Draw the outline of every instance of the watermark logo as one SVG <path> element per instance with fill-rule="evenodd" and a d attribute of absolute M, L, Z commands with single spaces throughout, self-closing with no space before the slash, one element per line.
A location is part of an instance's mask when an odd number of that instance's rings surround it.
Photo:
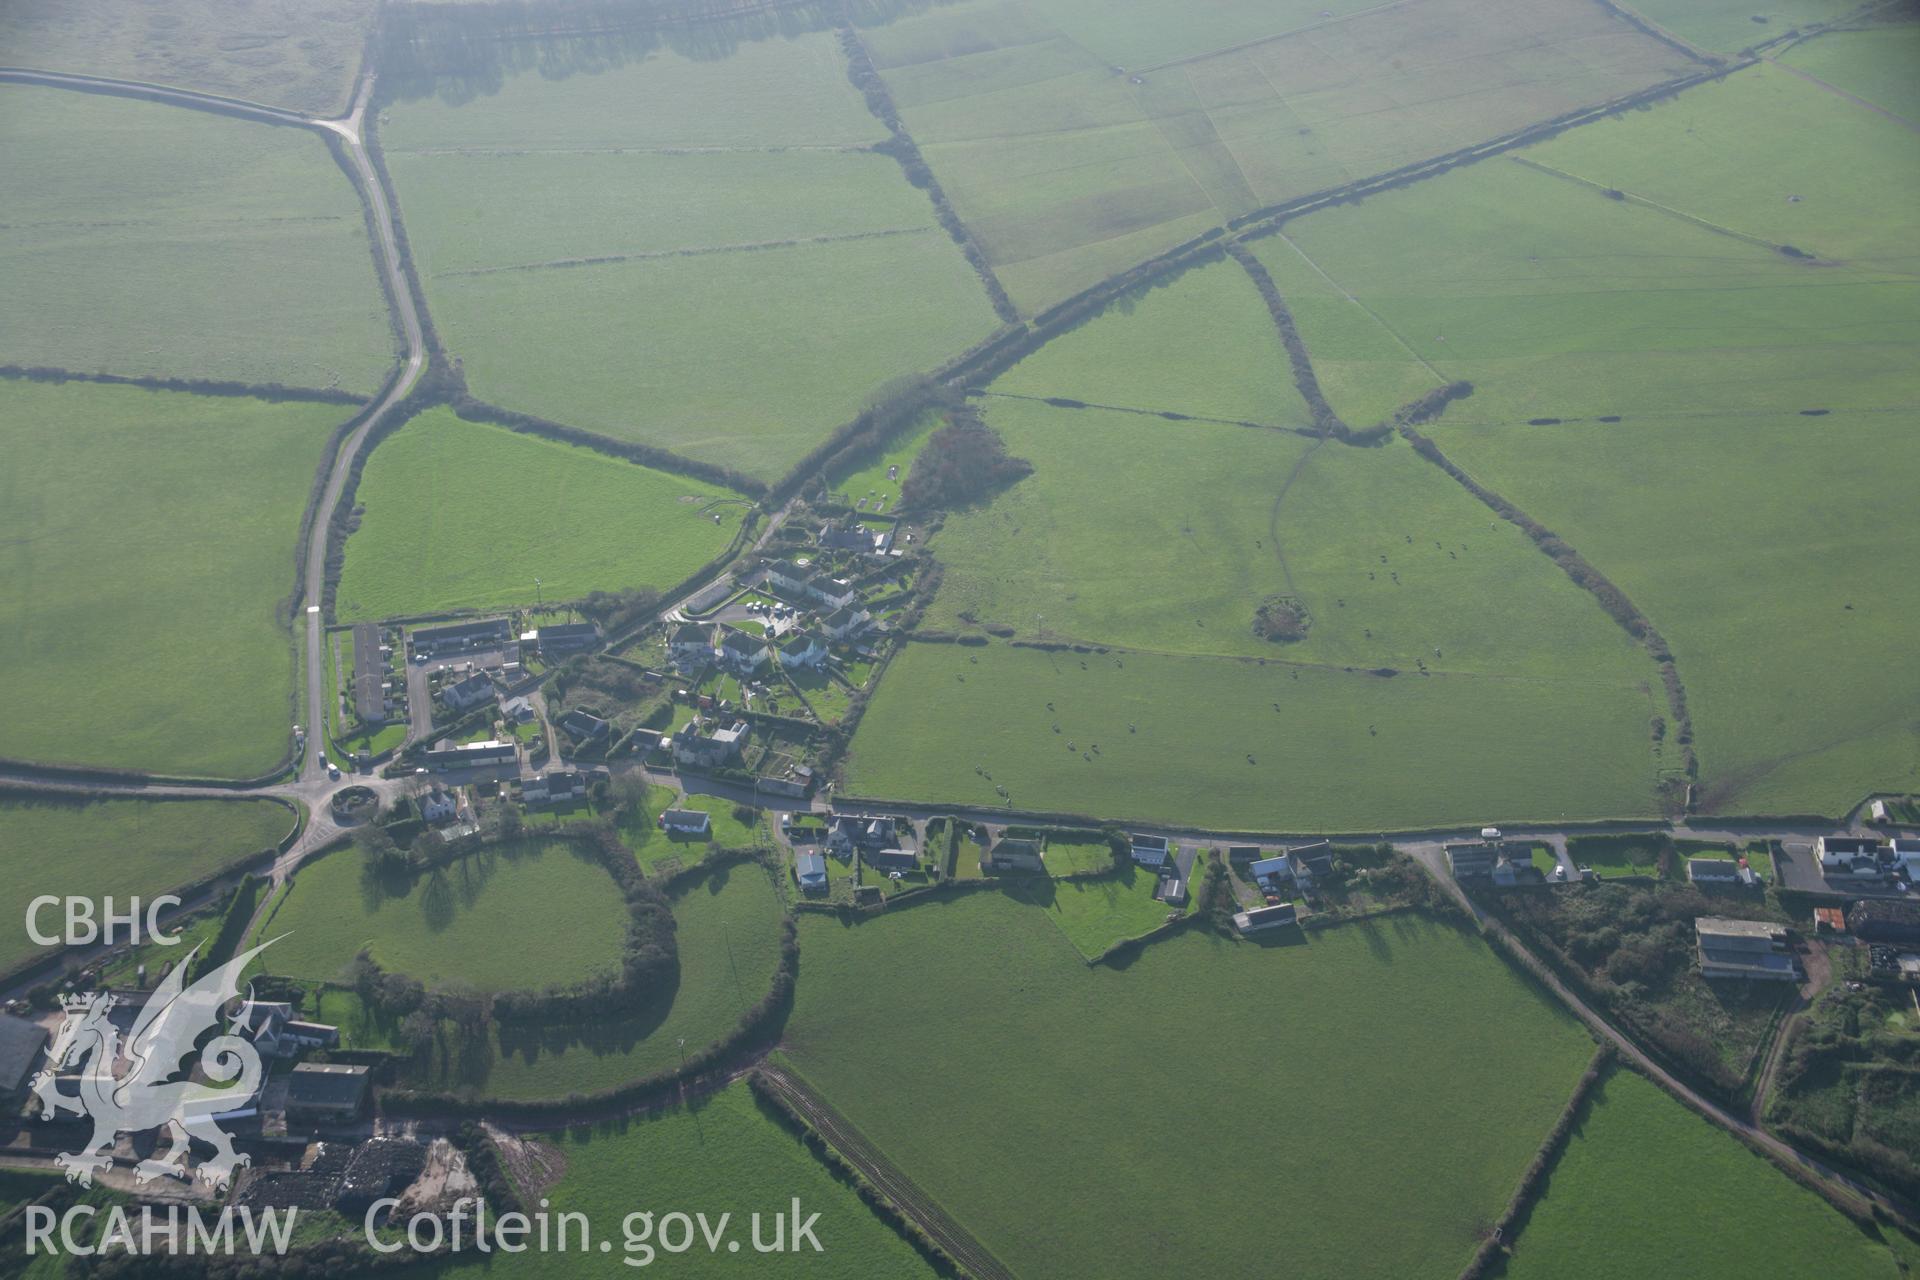
<path fill-rule="evenodd" d="M 40 946 L 86 946 L 98 942 L 111 947 L 119 939 L 138 946 L 143 940 L 162 946 L 179 945 L 179 936 L 161 931 L 157 921 L 163 908 L 180 906 L 181 899 L 170 894 L 150 899 L 143 914 L 141 900 L 137 897 L 129 900 L 124 911 L 116 912 L 113 897 L 102 899 L 97 913 L 94 899 L 43 895 L 30 900 L 26 916 L 26 932 L 31 941 Z M 46 933 L 41 928 L 42 915 L 50 908 L 62 909 L 55 919 L 64 922 L 64 932 Z M 124 938 L 117 931 L 117 926 L 124 926 Z"/>
<path fill-rule="evenodd" d="M 218 1022 L 222 1008 L 241 994 L 237 982 L 249 963 L 277 938 L 239 955 L 187 986 L 185 978 L 200 948 L 195 947 L 146 1000 L 123 1035 L 112 1011 L 123 1002 L 111 993 L 93 992 L 64 998 L 65 1019 L 49 1045 L 47 1066 L 36 1076 L 32 1087 L 42 1104 L 42 1120 L 70 1112 L 93 1120 L 93 1134 L 81 1151 L 54 1157 L 70 1181 L 91 1187 L 95 1173 L 110 1166 L 112 1148 L 121 1135 L 166 1129 L 168 1150 L 135 1166 L 136 1182 L 143 1185 L 163 1176 L 186 1181 L 189 1139 L 198 1139 L 215 1149 L 215 1156 L 199 1165 L 196 1174 L 214 1188 L 224 1187 L 250 1158 L 235 1151 L 231 1137 L 220 1128 L 217 1118 L 248 1106 L 265 1079 L 259 1052 L 239 1031 L 247 1030 L 243 1019 L 199 1047 L 198 1068 L 221 1088 L 175 1078 L 181 1061 Z M 70 1095 L 59 1088 L 63 1071 L 77 1076 L 78 1092 Z"/>

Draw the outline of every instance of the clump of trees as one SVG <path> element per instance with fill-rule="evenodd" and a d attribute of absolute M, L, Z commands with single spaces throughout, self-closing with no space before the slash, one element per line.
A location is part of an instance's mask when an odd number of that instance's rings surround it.
<path fill-rule="evenodd" d="M 1257 608 L 1253 623 L 1253 630 L 1256 636 L 1277 643 L 1290 643 L 1304 638 L 1311 624 L 1311 617 L 1302 603 L 1292 597 L 1280 595 L 1270 597 Z"/>
<path fill-rule="evenodd" d="M 951 508 L 982 499 L 1033 472 L 1031 462 L 1008 454 L 1003 440 L 971 407 L 963 406 L 950 412 L 947 424 L 935 431 L 914 461 L 901 490 L 901 507 L 919 512 Z"/>

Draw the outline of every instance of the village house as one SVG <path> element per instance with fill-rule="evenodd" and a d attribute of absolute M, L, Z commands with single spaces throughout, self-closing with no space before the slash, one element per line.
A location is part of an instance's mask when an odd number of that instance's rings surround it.
<path fill-rule="evenodd" d="M 1823 836 L 1816 841 L 1815 849 L 1819 865 L 1824 875 L 1870 880 L 1886 878 L 1891 874 L 1892 865 L 1881 861 L 1882 845 L 1873 837 Z"/>
<path fill-rule="evenodd" d="M 522 802 L 531 805 L 563 804 L 586 797 L 588 790 L 588 778 L 579 770 L 552 770 L 525 783 L 522 789 Z"/>
<path fill-rule="evenodd" d="M 808 579 L 805 588 L 807 593 L 830 609 L 836 610 L 852 605 L 859 597 L 850 581 L 818 575 Z"/>
<path fill-rule="evenodd" d="M 1920 883 L 1920 837 L 1903 837 L 1893 839 L 1887 849 L 1888 856 L 1899 872 L 1912 882 Z"/>
<path fill-rule="evenodd" d="M 1266 893 L 1278 893 L 1291 890 L 1294 886 L 1294 872 L 1290 857 L 1286 853 L 1255 861 L 1247 869 L 1256 886 Z"/>
<path fill-rule="evenodd" d="M 449 821 L 455 818 L 458 812 L 458 800 L 454 793 L 440 788 L 436 788 L 419 797 L 419 806 L 422 819 L 430 824 Z"/>
<path fill-rule="evenodd" d="M 855 604 L 834 611 L 822 621 L 821 626 L 828 636 L 836 641 L 845 640 L 857 635 L 866 628 L 871 620 L 871 616 L 863 606 Z"/>
<path fill-rule="evenodd" d="M 1171 865 L 1172 849 L 1166 837 L 1134 833 L 1131 837 L 1130 856 L 1136 864 L 1159 873 Z"/>
<path fill-rule="evenodd" d="M 476 672 L 455 683 L 442 687 L 440 697 L 454 711 L 463 713 L 494 699 L 496 690 L 490 678 L 483 673 Z"/>
<path fill-rule="evenodd" d="M 348 1123 L 358 1118 L 365 1106 L 369 1093 L 371 1079 L 369 1066 L 338 1063 L 299 1063 L 289 1072 L 285 1114 L 290 1123 Z"/>
<path fill-rule="evenodd" d="M 850 518 L 840 522 L 823 524 L 817 536 L 817 544 L 824 549 L 849 550 L 864 552 L 872 552 L 875 546 L 875 533 Z"/>
<path fill-rule="evenodd" d="M 726 724 L 697 718 L 672 735 L 672 751 L 676 760 L 684 764 L 712 768 L 727 764 L 739 755 L 749 732 L 747 723 L 739 719 Z"/>
<path fill-rule="evenodd" d="M 1269 929 L 1293 926 L 1297 921 L 1297 909 L 1294 903 L 1282 903 L 1247 910 L 1233 915 L 1233 921 L 1238 932 L 1244 935 Z"/>
<path fill-rule="evenodd" d="M 849 856 L 855 849 L 874 850 L 901 847 L 905 842 L 900 837 L 901 827 L 906 826 L 910 835 L 911 826 L 896 818 L 870 815 L 846 814 L 829 817 L 827 847 L 841 857 Z"/>
<path fill-rule="evenodd" d="M 812 570 L 785 559 L 774 562 L 766 568 L 766 578 L 776 587 L 792 595 L 806 595 L 807 584 Z"/>
<path fill-rule="evenodd" d="M 354 674 L 353 693 L 354 716 L 362 723 L 370 725 L 383 723 L 390 717 L 391 707 L 388 657 L 390 650 L 383 644 L 380 626 L 374 623 L 359 623 L 353 629 Z"/>
<path fill-rule="evenodd" d="M 711 816 L 707 812 L 695 809 L 673 808 L 664 811 L 659 817 L 659 825 L 662 830 L 692 836 L 705 836 L 711 832 Z"/>
<path fill-rule="evenodd" d="M 1288 854 L 1295 881 L 1303 891 L 1311 891 L 1316 880 L 1332 876 L 1332 855 L 1330 842 L 1325 839 L 1291 849 Z"/>
<path fill-rule="evenodd" d="M 791 668 L 817 668 L 826 659 L 828 651 L 818 638 L 809 631 L 792 632 L 779 647 L 779 660 L 781 665 Z"/>
<path fill-rule="evenodd" d="M 711 629 L 698 623 L 686 622 L 674 631 L 669 642 L 670 658 L 678 665 L 697 665 L 711 660 L 715 651 Z"/>
<path fill-rule="evenodd" d="M 1701 973 L 1704 977 L 1796 982 L 1799 978 L 1798 962 L 1788 949 L 1785 927 L 1771 922 L 1702 917 L 1695 920 L 1697 948 Z"/>
<path fill-rule="evenodd" d="M 535 717 L 535 711 L 529 699 L 524 696 L 517 696 L 503 702 L 501 708 L 503 716 L 508 720 L 515 723 L 524 723 L 532 721 Z"/>
<path fill-rule="evenodd" d="M 720 660 L 740 675 L 750 675 L 757 672 L 768 660 L 771 653 L 765 638 L 726 627 L 716 651 Z"/>
<path fill-rule="evenodd" d="M 1024 838 L 1002 838 L 982 858 L 983 870 L 993 873 L 1008 871 L 1041 871 L 1045 869 L 1040 843 L 1036 840 Z"/>
<path fill-rule="evenodd" d="M 560 727 L 576 740 L 584 744 L 596 741 L 606 736 L 611 727 L 608 721 L 584 710 L 576 708 L 561 718 Z"/>
<path fill-rule="evenodd" d="M 1452 875 L 1457 879 L 1485 876 L 1490 876 L 1502 853 L 1503 846 L 1496 840 L 1477 842 L 1448 843 L 1442 847 Z"/>
<path fill-rule="evenodd" d="M 285 1060 L 311 1049 L 331 1049 L 340 1046 L 340 1033 L 336 1026 L 297 1019 L 289 1002 L 263 1002 L 248 1000 L 235 1017 L 235 1025 L 264 1056 Z"/>
<path fill-rule="evenodd" d="M 1706 886 L 1732 887 L 1755 884 L 1756 878 L 1751 870 L 1731 860 L 1710 858 L 1689 858 L 1686 865 L 1688 882 Z"/>

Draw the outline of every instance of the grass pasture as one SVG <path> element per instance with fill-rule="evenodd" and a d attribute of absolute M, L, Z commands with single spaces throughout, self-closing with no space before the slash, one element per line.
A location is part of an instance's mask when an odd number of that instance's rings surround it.
<path fill-rule="evenodd" d="M 1574 1022 L 1542 1002 L 1475 938 L 1411 915 L 1315 933 L 1306 944 L 1267 947 L 1188 932 L 1150 947 L 1123 970 L 1091 967 L 1039 912 L 996 894 L 979 893 L 918 906 L 854 926 L 811 915 L 801 921 L 805 971 L 785 1050 L 804 1077 L 1018 1275 L 1262 1274 L 1274 1244 L 1262 1231 L 1226 1229 L 1219 1214 L 1195 1214 L 1190 1196 L 1169 1191 L 1211 1186 L 1225 1167 L 1245 1186 L 1287 1187 L 1317 1208 L 1289 1219 L 1289 1272 L 1360 1277 L 1454 1274 L 1476 1245 L 1475 1223 L 1498 1212 L 1592 1049 Z M 914 981 L 874 981 L 906 965 Z M 1282 1079 L 1312 1087 L 1272 1089 Z"/>
<path fill-rule="evenodd" d="M 0 316 L 0 362 L 119 374 L 271 382 L 372 394 L 394 364 L 396 347 L 355 190 L 319 138 L 304 130 L 269 126 L 170 106 L 48 88 L 0 85 L 0 167 L 11 179 L 0 190 L 0 219 L 9 229 L 0 258 L 10 304 Z"/>
<path fill-rule="evenodd" d="M 1744 86 L 1780 87 L 1824 121 L 1828 96 L 1785 75 L 1750 83 L 1740 75 L 1669 104 L 1574 131 L 1552 142 L 1288 225 L 1287 237 L 1321 270 L 1443 376 L 1473 382 L 1475 395 L 1450 407 L 1435 431 L 1459 425 L 1659 414 L 1701 416 L 1910 406 L 1917 399 L 1912 359 L 1920 334 L 1920 305 L 1910 248 L 1890 242 L 1886 211 L 1920 195 L 1908 190 L 1912 135 L 1853 107 L 1879 140 L 1871 147 L 1836 120 L 1828 148 L 1869 173 L 1859 203 L 1836 165 L 1768 165 L 1751 144 L 1733 148 L 1768 177 L 1732 179 L 1734 208 L 1672 174 L 1694 171 L 1695 132 L 1733 144 L 1740 112 L 1763 107 Z M 1622 156 L 1672 140 L 1658 172 Z M 1311 311 L 1300 319 L 1310 351 L 1323 344 Z M 1797 243 L 1823 260 L 1795 260 L 1773 246 Z M 1815 193 L 1796 205 L 1786 199 L 1801 188 Z M 1285 243 L 1262 254 L 1280 261 Z"/>
<path fill-rule="evenodd" d="M 1515 1280 L 1590 1280 L 1639 1273 L 1718 1277 L 1824 1275 L 1892 1280 L 1904 1272 L 1886 1241 L 1860 1231 L 1825 1202 L 1637 1074 L 1617 1070 L 1597 1089 L 1568 1145 L 1549 1175 L 1543 1195 L 1522 1224 L 1505 1274 Z"/>
<path fill-rule="evenodd" d="M 870 52 L 925 155 L 1022 311 L 1037 311 L 1234 216 L 1402 165 L 1673 77 L 1689 66 L 1677 53 L 1590 4 L 1420 0 L 1375 13 L 1299 5 L 1190 7 L 1141 0 L 1117 15 L 1082 1 L 1023 7 L 986 1 L 939 8 L 862 32 Z M 1156 59 L 1123 75 L 1113 64 L 1138 58 Z"/>
<path fill-rule="evenodd" d="M 235 862 L 271 849 L 294 828 L 295 816 L 285 805 L 269 800 L 168 800 L 105 799 L 88 802 L 0 797 L 0 883 L 6 929 L 0 936 L 0 968 L 12 968 L 40 952 L 25 930 L 27 905 L 38 895 L 83 893 L 97 900 L 111 895 L 122 906 L 129 897 L 149 898 L 206 877 Z M 58 931 L 52 912 L 42 919 L 42 931 Z"/>
<path fill-rule="evenodd" d="M 1006 888 L 1007 895 L 1044 911 L 1083 957 L 1092 961 L 1118 942 L 1143 935 L 1164 923 L 1170 913 L 1180 910 L 1154 899 L 1159 877 L 1131 866 L 1124 871 L 1095 879 L 1062 881 L 1047 877 L 1021 877 Z"/>
<path fill-rule="evenodd" d="M 1362 450 L 1277 432 L 989 399 L 988 419 L 1035 471 L 982 506 L 951 514 L 933 549 L 947 568 L 929 625 L 957 629 L 964 615 L 1014 628 L 1023 636 L 1131 646 L 1171 653 L 1222 654 L 1350 668 L 1541 676 L 1630 685 L 1653 674 L 1624 632 L 1534 546 L 1402 442 Z M 1254 634 L 1255 611 L 1269 596 L 1293 597 L 1312 619 L 1304 638 L 1281 644 Z"/>
<path fill-rule="evenodd" d="M 371 0 L 155 0 L 131 8 L 101 0 L 17 0 L 0 13 L 0 44 L 10 65 L 156 83 L 326 115 L 344 114 L 378 4 Z"/>
<path fill-rule="evenodd" d="M 347 543 L 336 606 L 340 618 L 349 620 L 523 604 L 539 595 L 550 601 L 583 597 L 594 591 L 644 586 L 668 589 L 727 547 L 748 507 L 738 494 L 581 448 L 488 425 L 461 421 L 447 408 L 431 409 L 385 440 L 369 456 L 356 497 L 367 513 Z"/>
<path fill-rule="evenodd" d="M 1709 813 L 1844 813 L 1871 791 L 1901 792 L 1920 786 L 1920 740 L 1910 710 L 1920 695 L 1920 673 L 1905 659 L 1920 610 L 1920 585 L 1890 567 L 1920 559 L 1920 542 L 1909 522 L 1881 520 L 1878 511 L 1901 502 L 1920 459 L 1919 447 L 1899 414 L 1836 414 L 1816 419 L 1790 415 L 1704 420 L 1645 420 L 1548 428 L 1450 428 L 1443 442 L 1455 460 L 1561 535 L 1630 595 L 1668 639 L 1688 690 L 1701 772 L 1700 806 Z M 1841 501 L 1807 501 L 1807 495 L 1844 495 Z"/>
<path fill-rule="evenodd" d="M 1836 21 L 1863 7 L 1854 0 L 1639 0 L 1633 10 L 1671 35 L 1702 49 L 1731 55 L 1782 36 L 1801 26 Z"/>
<path fill-rule="evenodd" d="M 453 1072 L 440 1060 L 417 1070 L 413 1082 L 420 1087 L 467 1090 L 494 1097 L 521 1099 L 556 1098 L 613 1087 L 678 1065 L 683 1054 L 710 1044 L 733 1030 L 740 1016 L 765 995 L 779 961 L 781 904 L 769 874 L 758 865 L 743 864 L 695 881 L 677 895 L 674 906 L 680 972 L 678 985 L 635 1014 L 582 1025 L 494 1029 L 491 1059 Z"/>
<path fill-rule="evenodd" d="M 1909 121 L 1920 121 L 1920 82 L 1913 76 L 1913 68 L 1920 59 L 1920 23 L 1909 22 L 1901 25 L 1876 26 L 1860 30 L 1835 31 L 1796 45 L 1780 56 L 1780 62 Z"/>
<path fill-rule="evenodd" d="M 852 740 L 846 791 L 854 795 L 985 806 L 1007 803 L 995 789 L 1006 786 L 1016 808 L 1259 831 L 1365 831 L 1491 821 L 1651 815 L 1655 810 L 1653 766 L 1647 750 L 1648 693 L 1631 685 L 1534 678 L 1460 675 L 1382 677 L 1321 667 L 1137 653 L 1044 652 L 995 643 L 982 647 L 910 643 L 892 662 Z"/>
<path fill-rule="evenodd" d="M 266 402 L 92 384 L 55 385 L 0 381 L 0 426 L 8 461 L 0 471 L 0 637 L 13 677 L 8 715 L 0 716 L 0 757 L 238 778 L 268 770 L 290 749 L 294 659 L 281 608 L 291 589 L 300 512 L 330 433 L 352 410 L 341 406 Z"/>
<path fill-rule="evenodd" d="M 486 849 L 419 876 L 378 874 L 350 849 L 302 867 L 289 892 L 259 929 L 256 941 L 285 936 L 260 958 L 266 972 L 321 981 L 337 979 L 359 951 L 365 948 L 384 969 L 414 977 L 430 987 L 461 983 L 485 991 L 537 988 L 581 980 L 593 972 L 618 970 L 626 918 L 619 891 L 601 867 L 563 842 L 531 839 Z"/>
<path fill-rule="evenodd" d="M 994 382 L 993 392 L 1039 398 L 1060 397 L 1123 408 L 1297 427 L 1307 426 L 1312 417 L 1294 386 L 1287 354 L 1262 299 L 1242 268 L 1231 259 L 1223 259 L 1117 301 L 1104 314 L 1053 340 Z"/>
<path fill-rule="evenodd" d="M 623 439 L 638 439 L 773 480 L 850 417 L 886 382 L 928 368 L 988 334 L 997 323 L 980 283 L 894 160 L 868 149 L 887 135 L 849 82 L 830 33 L 746 44 L 713 61 L 666 52 L 600 75 L 510 78 L 496 93 L 454 106 L 436 99 L 395 105 L 383 136 L 431 306 L 450 349 L 461 356 L 476 396 Z"/>
<path fill-rule="evenodd" d="M 442 1266 L 433 1274 L 460 1279 L 469 1276 L 560 1277 L 632 1275 L 631 1265 L 623 1265 L 620 1226 L 635 1209 L 704 1214 L 709 1226 L 730 1215 L 726 1233 L 751 1263 L 724 1252 L 710 1254 L 703 1244 L 680 1256 L 657 1252 L 652 1256 L 679 1276 L 735 1276 L 749 1269 L 830 1280 L 867 1280 L 872 1277 L 931 1277 L 934 1273 L 906 1241 L 872 1214 L 850 1187 L 837 1180 L 802 1143 L 759 1105 L 743 1081 L 673 1109 L 612 1123 L 527 1138 L 553 1150 L 565 1174 L 541 1194 L 551 1200 L 550 1213 L 584 1213 L 597 1233 L 612 1236 L 616 1252 L 598 1259 L 535 1250 L 485 1266 Z M 796 1195 L 808 1213 L 820 1214 L 814 1230 L 823 1251 L 776 1256 L 747 1253 L 754 1215 L 759 1215 L 763 1241 L 772 1239 L 772 1218 L 786 1212 Z M 625 1261 L 636 1266 L 643 1255 L 635 1251 Z"/>

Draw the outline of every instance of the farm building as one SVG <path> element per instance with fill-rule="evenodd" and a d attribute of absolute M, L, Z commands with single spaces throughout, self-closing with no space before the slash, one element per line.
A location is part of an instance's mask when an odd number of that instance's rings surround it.
<path fill-rule="evenodd" d="M 1040 844 L 1037 840 L 1022 838 L 1003 838 L 989 850 L 983 858 L 983 867 L 991 872 L 1010 871 L 1044 871 L 1044 863 Z"/>
<path fill-rule="evenodd" d="M 423 758 L 428 766 L 439 769 L 477 767 L 513 764 L 517 762 L 517 745 L 510 741 L 487 740 L 479 742 L 455 745 L 444 741 L 439 745 L 426 751 Z"/>
<path fill-rule="evenodd" d="M 1920 946 L 1920 903 L 1883 900 L 1868 900 L 1851 904 L 1846 917 L 1849 931 L 1866 943 L 1896 946 Z"/>
<path fill-rule="evenodd" d="M 1297 924 L 1297 909 L 1294 903 L 1282 903 L 1253 909 L 1235 914 L 1233 918 L 1236 929 L 1243 935 L 1270 929 L 1291 926 Z"/>
<path fill-rule="evenodd" d="M 691 835 L 707 835 L 711 829 L 711 817 L 706 811 L 674 808 L 663 811 L 658 822 L 662 830 Z"/>
<path fill-rule="evenodd" d="M 1265 851 L 1258 845 L 1230 845 L 1227 849 L 1227 856 L 1230 863 L 1249 863 L 1261 860 Z"/>
<path fill-rule="evenodd" d="M 440 696 L 455 712 L 466 712 L 493 699 L 496 691 L 492 682 L 485 674 L 476 672 L 457 682 L 442 689 Z"/>
<path fill-rule="evenodd" d="M 803 893 L 814 894 L 826 892 L 828 886 L 826 862 L 824 855 L 816 853 L 800 854 L 796 862 L 796 878 Z"/>
<path fill-rule="evenodd" d="M 1704 977 L 1780 981 L 1798 981 L 1799 971 L 1795 957 L 1788 951 L 1785 927 L 1771 922 L 1702 917 L 1695 920 L 1696 940 L 1701 973 Z"/>
<path fill-rule="evenodd" d="M 862 855 L 866 864 L 880 870 L 895 871 L 912 871 L 918 868 L 918 857 L 912 850 L 896 848 L 884 848 Z"/>
<path fill-rule="evenodd" d="M 1171 846 L 1165 837 L 1152 835 L 1134 834 L 1131 838 L 1130 855 L 1136 864 L 1158 871 L 1170 865 L 1172 854 Z"/>
<path fill-rule="evenodd" d="M 451 653 L 469 652 L 480 649 L 503 648 L 512 642 L 514 637 L 506 618 L 495 618 L 478 621 L 418 628 L 407 638 L 413 657 L 425 659 Z"/>
<path fill-rule="evenodd" d="M 292 1068 L 288 1078 L 286 1111 L 289 1121 L 324 1123 L 350 1122 L 359 1116 L 365 1105 L 371 1081 L 370 1070 L 367 1066 L 338 1063 L 301 1063 Z"/>

